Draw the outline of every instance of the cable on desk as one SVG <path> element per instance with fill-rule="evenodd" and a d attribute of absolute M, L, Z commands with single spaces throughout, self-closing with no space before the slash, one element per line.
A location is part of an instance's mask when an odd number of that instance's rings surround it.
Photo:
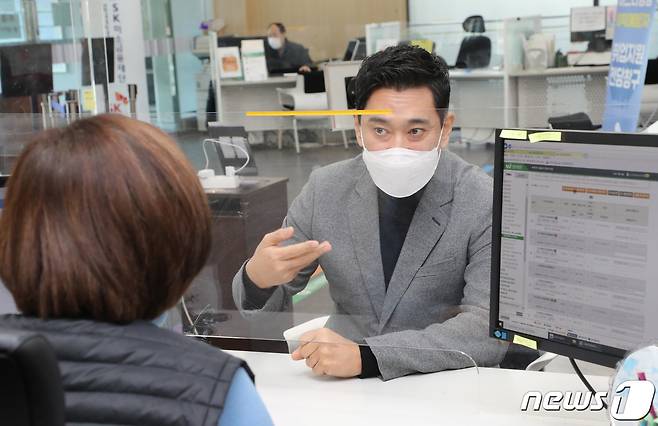
<path fill-rule="evenodd" d="M 188 309 L 186 305 L 184 296 L 181 297 L 181 302 L 183 310 L 189 323 L 190 324 L 195 335 L 199 335 L 199 334 L 195 327 L 196 323 L 195 321 L 192 321 L 192 319 Z"/>
<path fill-rule="evenodd" d="M 209 159 L 206 148 L 206 143 L 210 142 L 215 143 L 221 145 L 230 146 L 238 149 L 242 151 L 246 156 L 246 160 L 244 164 L 234 172 L 236 173 L 240 172 L 249 164 L 250 158 L 249 152 L 247 150 L 236 143 L 223 141 L 219 139 L 204 139 L 202 143 L 202 147 L 205 159 L 205 165 L 204 169 L 208 169 L 209 165 Z"/>
<path fill-rule="evenodd" d="M 569 358 L 569 360 L 574 370 L 580 379 L 589 391 L 593 394 L 597 393 L 596 392 L 593 388 L 589 382 L 585 377 L 576 363 L 576 362 L 574 358 Z M 603 405 L 604 409 L 608 410 L 607 409 L 607 404 L 605 401 L 601 401 Z"/>

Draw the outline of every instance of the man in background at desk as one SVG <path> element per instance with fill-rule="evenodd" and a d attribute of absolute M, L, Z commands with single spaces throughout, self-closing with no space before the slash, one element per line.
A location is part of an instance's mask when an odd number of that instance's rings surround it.
<path fill-rule="evenodd" d="M 312 63 L 308 51 L 303 45 L 289 41 L 286 37 L 286 28 L 281 22 L 271 23 L 268 29 L 267 36 L 267 43 L 270 49 L 266 49 L 266 59 L 269 73 L 298 72 L 310 72 Z"/>
<path fill-rule="evenodd" d="M 450 93 L 448 69 L 444 60 L 418 47 L 398 46 L 376 53 L 364 61 L 354 81 L 357 110 L 391 110 L 390 114 L 367 115 L 354 120 L 362 155 L 315 170 L 289 210 L 282 229 L 266 235 L 253 255 L 233 279 L 233 297 L 243 315 L 257 319 L 260 312 L 284 311 L 290 308 L 292 296 L 304 289 L 319 264 L 325 272 L 335 310 L 325 327 L 305 334 L 292 359 L 305 361 L 316 374 L 344 377 L 381 377 L 385 380 L 417 372 L 430 372 L 473 366 L 492 366 L 500 362 L 508 346 L 488 337 L 491 250 L 492 180 L 481 170 L 446 150 L 455 116 L 447 112 Z"/>

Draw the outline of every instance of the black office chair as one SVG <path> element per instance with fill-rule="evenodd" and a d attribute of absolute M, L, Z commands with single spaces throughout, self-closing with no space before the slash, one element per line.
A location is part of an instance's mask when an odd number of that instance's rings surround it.
<path fill-rule="evenodd" d="M 485 68 L 489 66 L 491 59 L 491 40 L 487 37 L 480 34 L 485 32 L 484 20 L 482 16 L 469 16 L 463 23 L 463 28 L 466 32 L 479 35 L 471 35 L 464 38 L 461 43 L 456 62 L 456 68 L 466 68 L 470 69 L 477 68 Z"/>
<path fill-rule="evenodd" d="M 594 125 L 588 115 L 582 112 L 560 116 L 551 117 L 547 120 L 552 129 L 567 130 L 584 130 L 588 131 L 600 129 L 601 125 Z"/>
<path fill-rule="evenodd" d="M 324 71 L 311 71 L 303 74 L 304 82 L 304 93 L 321 93 L 326 92 L 324 75 Z"/>
<path fill-rule="evenodd" d="M 63 426 L 65 422 L 65 404 L 64 393 L 57 359 L 52 348 L 44 337 L 35 333 L 4 329 L 0 329 L 0 424 L 8 426 Z"/>

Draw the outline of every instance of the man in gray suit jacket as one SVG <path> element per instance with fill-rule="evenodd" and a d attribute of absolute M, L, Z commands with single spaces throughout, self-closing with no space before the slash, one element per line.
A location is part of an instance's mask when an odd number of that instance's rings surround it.
<path fill-rule="evenodd" d="M 386 49 L 366 59 L 354 81 L 357 109 L 385 111 L 355 119 L 355 128 L 364 154 L 314 171 L 299 196 L 292 203 L 282 229 L 267 235 L 234 279 L 233 296 L 243 315 L 257 319 L 259 313 L 289 310 L 293 295 L 305 288 L 312 273 L 321 265 L 327 279 L 336 310 L 324 328 L 308 332 L 301 338 L 302 344 L 292 355 L 295 360 L 304 359 L 314 373 L 342 377 L 367 377 L 379 375 L 385 380 L 412 373 L 499 364 L 508 346 L 488 337 L 488 317 L 491 247 L 492 181 L 485 173 L 446 150 L 454 116 L 447 112 L 450 91 L 447 67 L 442 59 L 417 47 L 401 46 Z"/>

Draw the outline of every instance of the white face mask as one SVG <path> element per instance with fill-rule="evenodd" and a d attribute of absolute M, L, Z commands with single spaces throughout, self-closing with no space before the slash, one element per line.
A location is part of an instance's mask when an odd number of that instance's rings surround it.
<path fill-rule="evenodd" d="M 371 177 L 378 188 L 390 196 L 398 198 L 408 197 L 416 193 L 428 183 L 434 174 L 438 165 L 441 153 L 439 146 L 442 139 L 443 128 L 442 126 L 438 146 L 428 151 L 420 151 L 403 148 L 391 148 L 379 151 L 368 151 L 361 128 L 361 138 L 363 145 L 363 159 Z"/>
<path fill-rule="evenodd" d="M 268 37 L 267 40 L 269 45 L 272 49 L 277 50 L 281 48 L 283 44 L 281 38 L 277 37 Z"/>

